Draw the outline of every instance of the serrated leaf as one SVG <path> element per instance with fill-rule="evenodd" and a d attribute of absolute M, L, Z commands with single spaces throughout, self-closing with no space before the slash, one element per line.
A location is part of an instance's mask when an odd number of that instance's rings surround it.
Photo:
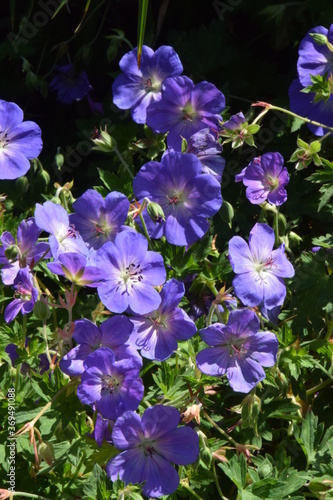
<path fill-rule="evenodd" d="M 246 460 L 243 454 L 238 455 L 233 455 L 232 459 L 227 463 L 219 463 L 218 465 L 237 487 L 239 490 L 243 490 L 246 483 L 246 479 L 247 467 Z"/>

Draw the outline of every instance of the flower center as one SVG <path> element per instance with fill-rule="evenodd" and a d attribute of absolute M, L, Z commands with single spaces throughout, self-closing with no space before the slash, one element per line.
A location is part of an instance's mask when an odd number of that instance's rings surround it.
<path fill-rule="evenodd" d="M 273 177 L 269 175 L 267 175 L 264 179 L 264 186 L 270 190 L 271 191 L 275 190 L 279 185 L 279 181 L 277 177 Z"/>
<path fill-rule="evenodd" d="M 170 194 L 170 196 L 167 195 L 167 198 L 169 202 L 169 205 L 173 205 L 175 206 L 183 202 L 183 193 L 179 192 L 174 192 Z"/>
<path fill-rule="evenodd" d="M 102 392 L 106 391 L 112 394 L 117 390 L 120 384 L 120 380 L 117 379 L 117 378 L 110 375 L 107 375 L 102 378 Z"/>
<path fill-rule="evenodd" d="M 9 142 L 9 140 L 7 138 L 8 133 L 3 131 L 0 131 L 0 148 L 5 148 Z"/>
<path fill-rule="evenodd" d="M 14 292 L 14 297 L 19 298 L 22 300 L 26 301 L 30 301 L 31 299 L 31 290 L 26 288 L 26 286 L 21 282 L 17 284 L 15 294 Z"/>
<path fill-rule="evenodd" d="M 272 256 L 271 254 L 271 256 L 262 262 L 259 262 L 255 264 L 255 269 L 257 272 L 261 281 L 264 281 L 265 279 L 265 274 L 262 273 L 264 273 L 271 270 L 274 265 L 276 268 L 275 262 Z"/>
<path fill-rule="evenodd" d="M 130 263 L 125 269 L 122 274 L 122 278 L 124 282 L 126 285 L 130 283 L 137 283 L 142 281 L 143 280 L 142 271 L 140 264 L 135 265 L 134 263 Z"/>
<path fill-rule="evenodd" d="M 247 351 L 244 346 L 244 339 L 240 339 L 242 340 L 236 340 L 231 344 L 229 344 L 229 356 L 232 357 L 242 358 L 247 352 Z"/>
<path fill-rule="evenodd" d="M 153 76 L 150 76 L 144 79 L 144 88 L 148 93 L 151 92 L 156 92 L 154 93 L 160 92 L 161 88 L 161 81 L 157 79 L 157 78 Z"/>
<path fill-rule="evenodd" d="M 182 115 L 180 120 L 192 122 L 198 115 L 198 114 L 189 101 L 181 109 Z"/>

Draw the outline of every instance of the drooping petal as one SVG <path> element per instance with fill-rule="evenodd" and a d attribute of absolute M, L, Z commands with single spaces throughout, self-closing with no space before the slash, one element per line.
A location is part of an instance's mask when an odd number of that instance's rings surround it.
<path fill-rule="evenodd" d="M 163 455 L 169 461 L 178 465 L 187 465 L 196 461 L 199 454 L 199 439 L 197 434 L 191 427 L 180 427 L 159 438 L 154 445 L 154 447 L 159 454 Z"/>

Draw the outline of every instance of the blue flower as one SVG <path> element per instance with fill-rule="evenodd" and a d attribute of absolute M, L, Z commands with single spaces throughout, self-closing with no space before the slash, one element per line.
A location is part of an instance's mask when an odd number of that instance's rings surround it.
<path fill-rule="evenodd" d="M 237 297 L 246 305 L 251 307 L 263 305 L 267 309 L 271 309 L 277 306 L 282 305 L 286 295 L 286 288 L 282 278 L 290 278 L 294 276 L 294 269 L 292 265 L 288 260 L 284 252 L 285 247 L 283 243 L 278 249 L 273 250 L 275 239 L 274 232 L 272 228 L 265 224 L 257 223 L 251 230 L 248 245 L 244 239 L 238 236 L 233 237 L 229 242 L 229 257 L 233 271 L 237 274 L 233 281 L 233 286 Z"/>
<path fill-rule="evenodd" d="M 131 113 L 133 120 L 137 123 L 146 123 L 146 110 L 150 103 L 161 99 L 161 83 L 168 77 L 179 75 L 183 72 L 183 67 L 177 55 L 172 47 L 166 46 L 159 47 L 155 52 L 143 44 L 140 68 L 138 68 L 137 57 L 137 48 L 124 55 L 119 64 L 123 74 L 119 75 L 115 80 L 112 87 L 114 104 L 121 109 L 131 109 Z"/>
<path fill-rule="evenodd" d="M 211 83 L 204 81 L 195 85 L 192 80 L 185 76 L 176 76 L 178 77 L 167 78 L 162 85 L 162 100 L 151 103 L 147 110 L 147 125 L 153 129 L 155 133 L 164 133 L 168 132 L 167 141 L 168 147 L 172 148 L 176 151 L 181 151 L 182 138 L 188 139 L 194 134 L 200 130 L 207 127 L 212 130 L 218 130 L 221 119 L 220 113 L 222 112 L 225 106 L 225 99 L 223 94 Z"/>
<path fill-rule="evenodd" d="M 39 293 L 37 288 L 34 283 L 34 279 L 28 266 L 19 270 L 13 284 L 13 288 L 15 289 L 15 297 L 13 301 L 9 304 L 7 306 L 4 313 L 5 322 L 10 323 L 17 315 L 20 311 L 24 315 L 30 313 L 33 309 L 35 303 L 38 298 Z"/>
<path fill-rule="evenodd" d="M 202 166 L 197 157 L 191 154 L 185 154 L 172 151 L 162 157 L 161 163 L 154 161 L 149 162 L 142 167 L 133 182 L 133 190 L 136 198 L 140 200 L 146 197 L 162 206 L 165 216 L 165 221 L 158 222 L 154 228 L 153 223 L 148 226 L 151 238 L 159 238 L 164 235 L 169 243 L 181 246 L 190 245 L 202 237 L 210 227 L 206 219 L 215 215 L 221 206 L 222 200 L 220 183 L 211 174 L 202 174 Z"/>
<path fill-rule="evenodd" d="M 230 385 L 234 391 L 246 393 L 255 387 L 259 382 L 265 378 L 265 373 L 262 367 L 270 367 L 275 364 L 278 350 L 278 341 L 275 334 L 271 332 L 259 332 L 260 321 L 253 311 L 244 309 L 231 311 L 227 324 L 216 323 L 200 331 L 200 336 L 210 347 L 199 352 L 196 359 L 198 368 L 207 375 L 220 377 L 226 374 Z"/>
<path fill-rule="evenodd" d="M 225 159 L 221 157 L 222 147 L 210 132 L 209 127 L 204 129 L 200 130 L 194 134 L 188 139 L 186 153 L 193 154 L 199 159 L 202 165 L 202 172 L 204 173 L 214 175 L 220 183 L 225 165 Z"/>
<path fill-rule="evenodd" d="M 49 83 L 49 87 L 51 91 L 57 91 L 57 100 L 62 103 L 69 104 L 76 100 L 82 100 L 92 88 L 89 82 L 88 77 L 85 70 L 78 74 L 75 68 L 71 63 L 66 65 L 58 66 L 55 69 L 55 75 Z"/>
<path fill-rule="evenodd" d="M 183 309 L 177 307 L 185 292 L 184 284 L 174 279 L 170 279 L 164 286 L 160 294 L 162 300 L 158 309 L 144 316 L 136 316 L 129 318 L 134 325 L 134 329 L 130 337 L 130 341 L 140 349 L 143 357 L 154 360 L 162 361 L 168 358 L 177 348 L 177 340 L 187 340 L 195 335 L 196 331 L 195 323 L 191 320 Z"/>
<path fill-rule="evenodd" d="M 181 415 L 177 409 L 161 405 L 146 409 L 142 417 L 132 411 L 125 412 L 115 423 L 112 434 L 113 444 L 120 450 L 124 450 L 107 464 L 106 471 L 113 482 L 119 478 L 127 484 L 132 483 L 143 483 L 143 495 L 154 498 L 171 494 L 176 490 L 179 484 L 179 476 L 172 463 L 179 465 L 187 465 L 196 461 L 199 454 L 199 438 L 195 431 L 189 427 L 178 427 Z"/>
<path fill-rule="evenodd" d="M 77 395 L 82 403 L 94 406 L 104 418 L 115 420 L 127 410 L 133 410 L 137 409 L 144 393 L 144 388 L 142 380 L 139 376 L 139 370 L 136 364 L 129 358 L 117 361 L 112 350 L 106 347 L 102 347 L 88 356 L 84 362 L 84 372 L 81 377 L 81 382 L 77 390 Z"/>
<path fill-rule="evenodd" d="M 105 270 L 106 277 L 103 283 L 97 289 L 101 301 L 112 312 L 121 313 L 127 311 L 137 314 L 143 314 L 151 312 L 160 305 L 161 299 L 159 294 L 154 287 L 164 284 L 166 273 L 162 256 L 156 252 L 148 251 L 148 243 L 145 237 L 134 231 L 128 230 L 122 232 L 117 235 L 114 242 L 107 242 L 97 251 L 96 264 Z"/>
<path fill-rule="evenodd" d="M 23 112 L 21 108 L 14 103 L 0 100 L 0 180 L 11 179 L 16 179 L 26 174 L 30 167 L 29 160 L 38 157 L 42 149 L 41 128 L 34 122 L 29 121 L 23 122 Z"/>

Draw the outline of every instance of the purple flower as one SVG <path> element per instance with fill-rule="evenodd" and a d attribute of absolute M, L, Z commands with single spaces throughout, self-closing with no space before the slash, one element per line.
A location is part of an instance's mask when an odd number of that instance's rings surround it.
<path fill-rule="evenodd" d="M 183 246 L 190 245 L 203 236 L 209 228 L 209 224 L 206 219 L 215 215 L 221 206 L 222 202 L 220 183 L 212 176 L 208 174 L 202 174 L 202 167 L 200 161 L 193 155 L 172 151 L 168 154 L 163 156 L 161 163 L 150 161 L 142 167 L 133 182 L 133 190 L 137 200 L 146 197 L 162 206 L 165 216 L 165 221 L 158 222 L 149 235 L 153 238 L 159 238 L 165 235 L 168 242 L 177 245 Z"/>
<path fill-rule="evenodd" d="M 329 30 L 321 25 L 310 30 L 303 40 L 300 42 L 299 49 L 299 58 L 297 64 L 298 75 L 300 83 L 304 87 L 308 86 L 312 84 L 311 75 L 324 75 L 327 73 L 328 77 L 333 76 L 333 23 L 329 29 Z M 321 38 L 323 43 L 318 43 L 311 33 L 320 38 Z"/>
<path fill-rule="evenodd" d="M 220 183 L 225 165 L 225 159 L 221 157 L 222 147 L 211 133 L 208 128 L 200 130 L 194 134 L 188 139 L 186 153 L 193 154 L 199 159 L 202 165 L 202 172 L 204 173 L 214 175 Z"/>
<path fill-rule="evenodd" d="M 16 240 L 8 231 L 4 232 L 1 236 L 1 242 L 3 246 L 0 249 L 0 265 L 4 265 L 1 271 L 2 280 L 5 285 L 9 285 L 13 284 L 15 278 L 20 268 L 28 266 L 31 270 L 37 262 L 44 257 L 47 257 L 49 246 L 47 243 L 36 243 L 41 231 L 35 223 L 34 217 L 29 219 L 21 221 L 18 227 Z M 13 257 L 7 258 L 6 253 L 11 250 L 13 251 Z"/>
<path fill-rule="evenodd" d="M 177 307 L 185 292 L 184 285 L 175 279 L 170 279 L 164 286 L 160 294 L 161 298 L 161 304 L 158 309 L 147 315 L 131 317 L 131 321 L 134 325 L 134 329 L 129 340 L 141 350 L 141 355 L 147 359 L 162 361 L 170 357 L 173 351 L 177 350 L 177 340 L 187 340 L 195 335 L 196 331 L 196 326 L 183 309 Z"/>
<path fill-rule="evenodd" d="M 74 377 L 80 375 L 84 372 L 84 362 L 88 355 L 102 347 L 110 348 L 113 352 L 117 360 L 126 359 L 132 359 L 139 369 L 142 365 L 142 358 L 129 341 L 130 335 L 133 329 L 133 325 L 127 317 L 122 315 L 117 315 L 109 318 L 98 327 L 90 321 L 85 319 L 75 321 L 75 328 L 73 338 L 78 345 L 72 349 L 64 356 L 60 362 L 60 367 L 63 372 Z"/>
<path fill-rule="evenodd" d="M 86 256 L 77 253 L 67 252 L 69 253 L 59 254 L 56 262 L 48 263 L 47 267 L 51 270 L 52 273 L 63 276 L 73 283 L 79 286 L 98 287 L 105 277 L 104 270 L 88 264 Z"/>
<path fill-rule="evenodd" d="M 313 92 L 306 93 L 302 92 L 303 88 L 297 79 L 294 80 L 289 88 L 290 109 L 295 113 L 333 128 L 333 94 L 330 95 L 327 101 L 323 99 L 315 100 L 317 94 Z M 327 129 L 323 127 L 308 123 L 307 125 L 311 132 L 318 136 L 322 136 L 327 133 Z"/>
<path fill-rule="evenodd" d="M 242 129 L 242 125 L 246 123 L 246 119 L 243 113 L 241 112 L 240 112 L 235 115 L 232 115 L 229 120 L 223 123 L 223 129 L 225 129 L 233 131 L 241 131 Z"/>
<path fill-rule="evenodd" d="M 53 257 L 57 258 L 59 254 L 67 252 L 80 253 L 84 255 L 88 255 L 88 248 L 81 237 L 71 224 L 70 226 L 69 217 L 65 209 L 60 205 L 58 205 L 50 201 L 46 201 L 43 205 L 36 203 L 35 216 L 35 222 L 39 228 L 51 234 L 49 238 L 50 248 Z"/>
<path fill-rule="evenodd" d="M 275 364 L 278 350 L 278 341 L 274 333 L 259 331 L 260 321 L 252 310 L 236 310 L 230 312 L 227 324 L 216 323 L 200 331 L 200 336 L 210 347 L 199 352 L 196 359 L 198 368 L 204 373 L 211 376 L 221 376 L 226 374 L 230 385 L 234 391 L 246 393 L 255 387 L 259 382 L 265 378 L 265 373 L 262 367 L 270 367 Z"/>
<path fill-rule="evenodd" d="M 112 481 L 116 481 L 118 477 L 127 484 L 132 483 L 143 483 L 143 494 L 153 498 L 171 494 L 177 489 L 179 482 L 179 475 L 171 464 L 186 465 L 193 463 L 199 456 L 199 439 L 195 431 L 189 427 L 177 428 L 180 420 L 180 413 L 175 408 L 159 405 L 146 409 L 142 417 L 131 411 L 126 412 L 116 421 L 112 434 L 113 445 L 124 451 L 110 461 L 105 468 Z"/>
<path fill-rule="evenodd" d="M 265 153 L 260 157 L 254 158 L 250 164 L 238 175 L 235 178 L 236 182 L 243 181 L 243 185 L 247 186 L 246 192 L 246 196 L 252 204 L 258 204 L 262 203 L 266 200 L 273 205 L 281 205 L 287 200 L 287 193 L 284 187 L 289 181 L 289 175 L 287 170 L 284 166 L 284 161 L 282 156 L 277 152 L 275 153 Z"/>
<path fill-rule="evenodd" d="M 142 380 L 139 376 L 139 370 L 131 359 L 116 360 L 115 355 L 112 350 L 106 347 L 102 347 L 88 356 L 84 362 L 84 366 L 85 370 L 81 377 L 81 382 L 77 390 L 77 395 L 82 403 L 95 406 L 104 418 L 115 420 L 127 410 L 133 410 L 137 409 L 144 393 L 144 388 Z"/>
<path fill-rule="evenodd" d="M 30 167 L 29 160 L 38 157 L 42 149 L 41 129 L 35 122 L 29 121 L 23 122 L 23 111 L 19 106 L 14 103 L 0 100 L 0 180 L 10 179 L 8 180 L 16 179 L 26 174 Z"/>
<path fill-rule="evenodd" d="M 116 78 L 112 86 L 114 104 L 121 109 L 131 109 L 132 119 L 137 123 L 146 123 L 146 110 L 150 103 L 161 99 L 161 83 L 168 77 L 180 75 L 183 71 L 183 67 L 178 56 L 172 47 L 166 46 L 159 47 L 155 52 L 143 44 L 140 68 L 138 68 L 137 55 L 137 50 L 136 48 L 122 57 L 119 64 L 123 73 Z"/>
<path fill-rule="evenodd" d="M 76 100 L 81 100 L 87 95 L 92 88 L 88 80 L 88 77 L 85 70 L 78 74 L 75 68 L 71 63 L 66 65 L 58 66 L 55 69 L 55 75 L 49 83 L 49 87 L 51 91 L 57 91 L 57 100 L 62 103 L 69 104 Z"/>
<path fill-rule="evenodd" d="M 106 241 L 113 241 L 118 232 L 120 232 L 122 226 L 126 220 L 130 204 L 126 196 L 118 192 L 112 192 L 108 194 L 104 200 L 101 194 L 90 188 L 79 198 L 74 202 L 73 207 L 75 214 L 70 214 L 70 221 L 74 226 L 88 246 L 98 250 Z"/>
<path fill-rule="evenodd" d="M 20 311 L 24 315 L 30 313 L 33 309 L 35 303 L 38 298 L 38 289 L 34 286 L 34 282 L 33 277 L 30 273 L 29 267 L 26 267 L 19 270 L 13 284 L 13 288 L 15 289 L 15 299 L 9 304 L 7 306 L 4 313 L 5 322 L 10 323 L 17 315 Z"/>
<path fill-rule="evenodd" d="M 220 114 L 223 110 L 225 106 L 225 99 L 223 94 L 212 84 L 205 81 L 195 85 L 187 76 L 179 76 L 172 78 L 167 78 L 162 85 L 162 98 L 160 101 L 151 103 L 147 111 L 147 125 L 153 129 L 155 133 L 164 133 L 168 132 L 167 141 L 168 147 L 172 148 L 177 151 L 181 151 L 182 138 L 188 139 L 194 134 L 200 130 L 207 127 L 213 130 L 218 130 L 219 122 L 221 118 Z"/>
<path fill-rule="evenodd" d="M 97 445 L 101 447 L 104 441 L 104 440 L 112 445 L 112 438 L 111 434 L 115 421 L 103 418 L 99 413 L 97 413 L 96 420 L 93 432 L 87 435 L 96 441 Z"/>
<path fill-rule="evenodd" d="M 275 239 L 274 232 L 272 228 L 265 224 L 257 223 L 252 229 L 249 236 L 249 244 L 246 243 L 244 239 L 238 236 L 233 237 L 229 242 L 229 257 L 233 271 L 237 274 L 233 281 L 233 286 L 237 297 L 246 305 L 251 307 L 255 306 L 262 305 L 267 309 L 271 309 L 277 306 L 282 305 L 286 295 L 286 288 L 282 278 L 290 278 L 294 276 L 294 269 L 284 253 L 285 246 L 283 243 L 278 249 L 273 250 Z"/>
<path fill-rule="evenodd" d="M 99 286 L 97 290 L 101 301 L 112 312 L 121 313 L 129 309 L 130 313 L 145 314 L 157 309 L 161 301 L 160 294 L 153 288 L 164 283 L 166 275 L 162 256 L 156 252 L 148 251 L 148 244 L 146 238 L 140 234 L 133 231 L 123 231 L 117 235 L 114 242 L 107 242 L 97 251 L 96 264 L 105 270 L 107 276 L 103 284 Z"/>

